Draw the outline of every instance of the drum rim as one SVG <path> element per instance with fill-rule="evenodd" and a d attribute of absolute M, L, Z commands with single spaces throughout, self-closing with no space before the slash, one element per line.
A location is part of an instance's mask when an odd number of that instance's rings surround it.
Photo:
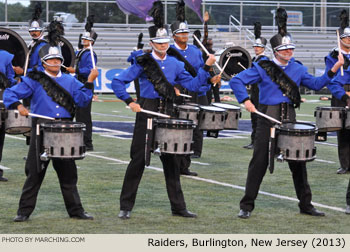
<path fill-rule="evenodd" d="M 183 105 L 178 105 L 177 108 L 183 108 L 181 109 L 186 110 L 199 111 L 200 110 L 199 106 L 188 105 L 186 104 L 181 104 Z M 191 107 L 189 108 L 184 108 L 186 107 Z"/>
<path fill-rule="evenodd" d="M 45 129 L 47 128 L 50 129 L 73 129 L 82 128 L 86 128 L 86 125 L 83 123 L 67 121 L 54 121 L 52 122 L 48 122 L 40 123 L 40 126 Z"/>
<path fill-rule="evenodd" d="M 318 130 L 317 126 L 309 123 L 298 122 L 292 123 L 294 122 L 287 122 L 289 123 L 284 123 L 284 125 L 289 124 L 300 124 L 314 127 L 311 129 L 298 129 L 282 128 L 283 124 L 281 125 L 277 125 L 276 128 L 279 132 L 279 134 L 289 135 L 289 134 L 293 135 L 296 133 L 298 133 L 300 135 L 314 135 L 316 134 Z"/>
<path fill-rule="evenodd" d="M 339 107 L 325 106 L 319 106 L 314 110 L 319 110 L 323 111 L 321 110 L 330 111 L 334 111 L 332 110 L 337 111 L 344 111 L 347 109 L 343 107 Z"/>
<path fill-rule="evenodd" d="M 218 112 L 226 112 L 226 109 L 221 108 L 219 107 L 208 105 L 201 105 L 200 108 L 201 112 L 203 111 Z M 207 109 L 205 108 L 211 108 L 218 109 L 220 110 L 215 110 Z"/>
<path fill-rule="evenodd" d="M 227 103 L 215 102 L 211 104 L 211 105 L 221 108 L 231 110 L 236 110 L 240 111 L 241 109 L 240 107 L 234 104 Z M 224 106 L 219 106 L 222 105 L 227 105 L 232 106 L 231 108 L 227 107 L 228 108 L 224 108 Z"/>

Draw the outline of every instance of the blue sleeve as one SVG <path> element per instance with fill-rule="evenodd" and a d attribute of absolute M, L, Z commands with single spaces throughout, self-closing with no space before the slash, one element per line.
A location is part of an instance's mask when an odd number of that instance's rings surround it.
<path fill-rule="evenodd" d="M 326 85 L 330 83 L 331 79 L 328 75 L 328 71 L 323 74 L 322 76 L 318 77 L 316 77 L 312 75 L 307 72 L 307 68 L 303 66 L 303 73 L 301 79 L 301 85 L 308 87 L 310 89 L 315 90 L 319 90 L 326 86 Z"/>
<path fill-rule="evenodd" d="M 241 103 L 250 98 L 249 97 L 246 87 L 244 85 L 248 85 L 261 82 L 261 77 L 258 70 L 255 66 L 255 62 L 252 67 L 248 69 L 241 72 L 230 80 L 229 84 L 235 95 L 239 103 Z"/>
<path fill-rule="evenodd" d="M 88 51 L 83 54 L 83 57 L 80 64 L 79 65 L 79 73 L 84 76 L 88 76 L 93 68 L 92 60 L 91 56 L 91 52 L 89 51 Z M 94 52 L 95 66 L 97 63 L 97 57 L 95 53 Z"/>
<path fill-rule="evenodd" d="M 347 84 L 350 77 L 350 71 L 346 70 L 344 70 L 344 76 L 341 76 L 341 75 L 339 71 L 328 86 L 327 84 L 327 88 L 329 89 L 333 96 L 334 96 L 338 99 L 341 100 L 341 99 L 346 93 L 343 87 L 344 84 Z"/>
<path fill-rule="evenodd" d="M 93 94 L 91 89 L 89 89 L 85 88 L 84 84 L 79 81 L 75 78 L 71 78 L 73 79 L 73 92 L 72 96 L 76 105 L 79 107 L 85 107 L 88 105 L 92 98 Z"/>
<path fill-rule="evenodd" d="M 185 70 L 183 62 L 178 61 L 177 64 L 177 76 L 175 81 L 188 90 L 194 92 L 198 92 L 201 87 L 204 86 L 209 86 L 210 88 L 210 84 L 207 83 L 207 80 L 210 76 L 211 75 L 202 68 L 198 69 L 197 76 L 194 78 Z"/>
<path fill-rule="evenodd" d="M 129 94 L 126 90 L 125 84 L 126 85 L 130 83 L 130 82 L 139 77 L 143 70 L 138 64 L 133 64 L 127 69 L 123 71 L 118 75 L 113 78 L 111 85 L 112 89 L 117 97 L 122 100 L 125 101 L 131 98 Z"/>
<path fill-rule="evenodd" d="M 8 79 L 10 83 L 10 87 L 11 87 L 16 84 L 16 80 L 14 79 L 15 75 L 15 73 L 13 69 L 12 63 L 11 63 L 14 56 L 12 54 L 12 58 L 11 56 L 9 63 L 6 66 L 6 76 Z"/>
<path fill-rule="evenodd" d="M 22 82 L 18 83 L 18 84 L 6 89 L 5 90 L 3 96 L 3 101 L 6 108 L 9 109 L 12 104 L 19 101 L 21 99 L 30 97 L 34 91 L 35 87 L 35 86 L 32 85 L 34 81 L 30 81 L 28 78 L 24 77 Z"/>
<path fill-rule="evenodd" d="M 327 72 L 332 68 L 336 61 L 337 60 L 335 60 L 329 55 L 325 57 L 325 67 L 326 65 L 325 69 L 325 72 Z"/>
<path fill-rule="evenodd" d="M 135 51 L 131 52 L 131 53 L 128 58 L 127 61 L 127 62 L 131 62 L 129 63 L 134 64 L 136 61 L 136 57 L 142 54 L 143 54 L 143 50 L 139 50 Z"/>

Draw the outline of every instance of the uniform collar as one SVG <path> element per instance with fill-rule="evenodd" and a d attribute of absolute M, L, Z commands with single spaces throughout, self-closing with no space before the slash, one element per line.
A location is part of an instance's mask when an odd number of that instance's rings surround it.
<path fill-rule="evenodd" d="M 56 75 L 58 76 L 54 76 L 50 74 L 45 70 L 45 72 L 44 70 L 45 74 L 52 78 L 58 78 L 62 76 L 62 74 L 60 70 L 59 73 Z"/>
<path fill-rule="evenodd" d="M 287 64 L 283 64 L 274 57 L 273 60 L 273 62 L 277 65 L 281 67 L 287 67 L 291 60 L 290 61 L 289 60 Z"/>
<path fill-rule="evenodd" d="M 154 51 L 152 51 L 152 56 L 157 60 L 163 61 L 166 60 L 167 56 L 167 53 L 163 59 L 162 59 L 158 56 L 156 55 Z"/>

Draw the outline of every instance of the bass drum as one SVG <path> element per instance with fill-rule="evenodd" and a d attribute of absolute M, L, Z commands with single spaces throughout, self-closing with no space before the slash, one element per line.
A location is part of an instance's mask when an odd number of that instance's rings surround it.
<path fill-rule="evenodd" d="M 62 55 L 64 59 L 64 63 L 63 64 L 67 67 L 74 67 L 75 58 L 75 56 L 76 58 L 74 49 L 72 45 L 68 40 L 61 36 L 60 41 L 61 39 L 60 44 L 62 52 Z M 65 72 L 65 71 L 64 67 L 61 67 L 61 71 Z"/>
<path fill-rule="evenodd" d="M 28 52 L 27 46 L 25 42 L 19 34 L 12 30 L 6 28 L 0 27 L 0 49 L 4 50 L 14 55 L 14 57 L 12 61 L 12 65 L 15 66 L 19 66 L 24 69 L 25 64 L 26 56 Z"/>
<path fill-rule="evenodd" d="M 228 81 L 234 76 L 246 69 L 251 67 L 252 61 L 251 57 L 248 51 L 243 48 L 238 46 L 234 46 L 234 47 L 225 48 L 220 50 L 215 53 L 216 60 L 222 69 L 228 59 L 229 61 L 226 66 L 222 75 L 222 79 Z M 213 64 L 215 73 L 218 74 L 220 73 L 220 70 L 214 65 Z"/>

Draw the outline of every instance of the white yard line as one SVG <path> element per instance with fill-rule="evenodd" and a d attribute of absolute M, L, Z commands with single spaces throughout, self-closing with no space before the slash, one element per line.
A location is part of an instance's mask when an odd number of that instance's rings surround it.
<path fill-rule="evenodd" d="M 230 184 L 217 181 L 211 179 L 207 179 L 196 176 L 184 176 L 184 177 L 195 180 L 227 187 L 237 189 L 244 191 L 245 187 Z M 295 198 L 281 195 L 262 191 L 259 191 L 259 195 L 260 194 L 272 197 L 291 201 L 298 202 L 299 200 Z M 337 207 L 326 205 L 319 203 L 312 202 L 313 205 L 319 207 L 331 210 L 340 212 L 344 212 L 346 210 L 345 209 Z M 87 156 L 90 156 L 116 162 L 123 164 L 128 164 L 129 162 L 113 158 L 87 153 Z M 155 167 L 153 166 L 149 166 L 145 168 L 148 169 L 154 170 L 159 172 L 163 172 L 162 168 Z"/>

